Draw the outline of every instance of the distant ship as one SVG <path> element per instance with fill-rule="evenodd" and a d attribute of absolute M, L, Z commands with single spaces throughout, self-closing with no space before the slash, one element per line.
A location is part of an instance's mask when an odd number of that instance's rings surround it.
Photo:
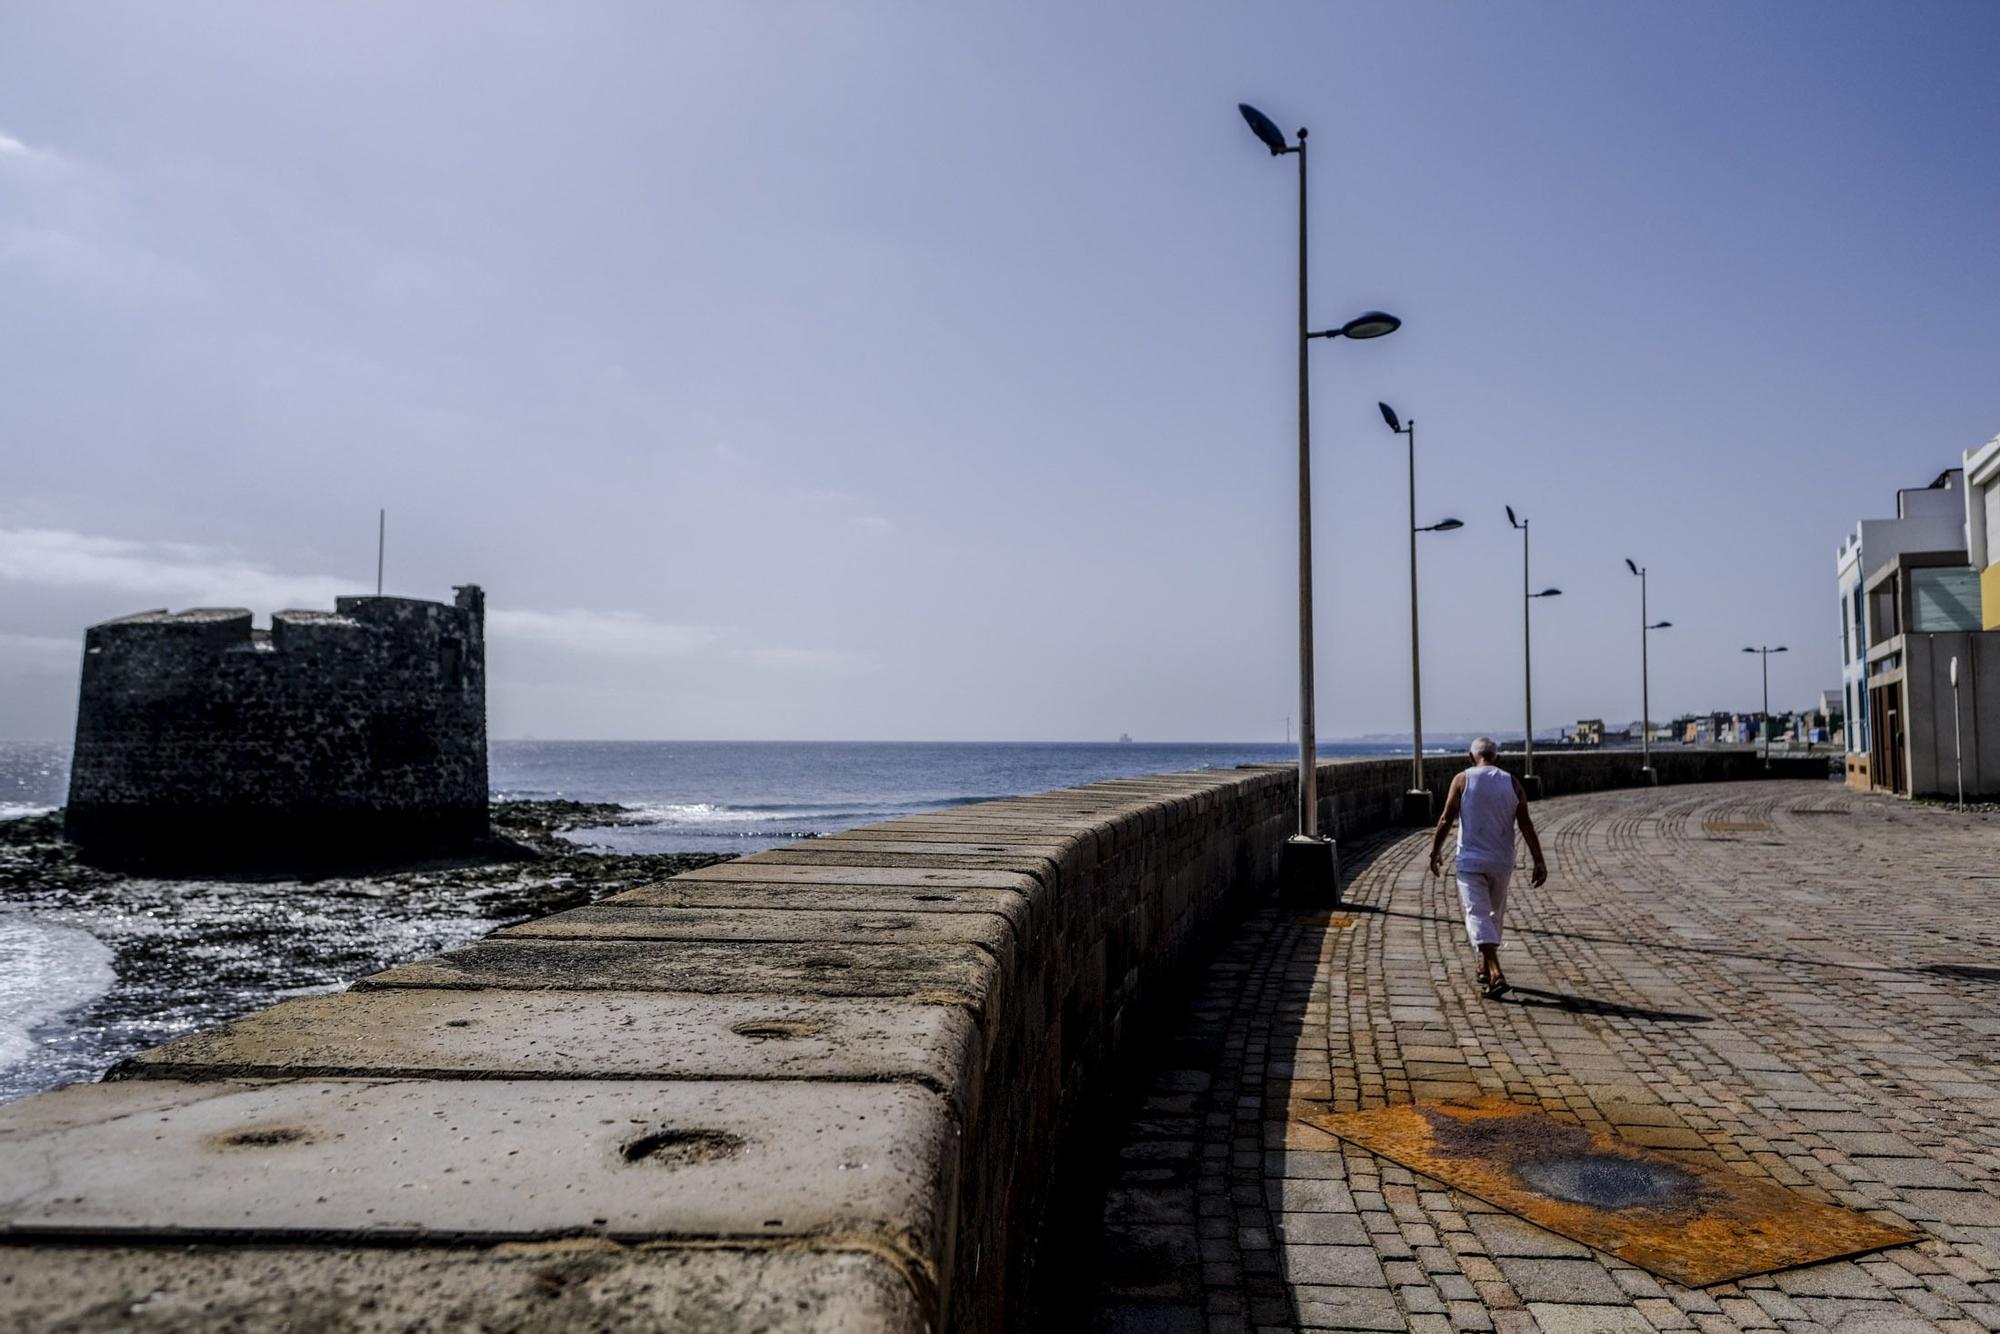
<path fill-rule="evenodd" d="M 1133 737 L 1128 733 L 1121 733 L 1118 739 L 1118 744 L 1133 744 Z"/>

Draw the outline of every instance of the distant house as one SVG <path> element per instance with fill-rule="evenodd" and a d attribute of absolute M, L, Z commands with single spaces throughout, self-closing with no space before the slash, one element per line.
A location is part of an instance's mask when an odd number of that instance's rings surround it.
<path fill-rule="evenodd" d="M 1865 586 L 1870 622 L 1877 630 L 1868 654 L 1869 712 L 1873 721 L 1868 771 L 1871 787 L 1909 795 L 1952 795 L 1957 788 L 1957 749 L 1963 748 L 1965 789 L 1968 795 L 2000 791 L 2000 630 L 1983 630 L 1979 579 L 1962 549 L 1933 552 L 1902 552 L 1871 575 Z M 1952 686 L 1952 663 L 1957 662 L 1958 685 Z"/>
<path fill-rule="evenodd" d="M 1584 719 L 1578 721 L 1571 733 L 1570 739 L 1577 745 L 1600 746 L 1604 743 L 1605 735 L 1603 719 Z"/>
<path fill-rule="evenodd" d="M 1961 468 L 1942 471 L 1928 486 L 1897 491 L 1895 518 L 1860 521 L 1837 551 L 1836 568 L 1841 621 L 1843 714 L 1849 785 L 1870 788 L 1874 719 L 1869 683 L 1870 646 L 1883 637 L 1871 623 L 1865 588 L 1868 578 L 1904 551 L 1942 551 L 1961 547 L 1965 540 L 1966 510 L 1965 470 Z"/>

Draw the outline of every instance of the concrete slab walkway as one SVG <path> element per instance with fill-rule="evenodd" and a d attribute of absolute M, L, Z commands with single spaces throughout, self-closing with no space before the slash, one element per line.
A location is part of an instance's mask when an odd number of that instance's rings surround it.
<path fill-rule="evenodd" d="M 1261 912 L 1229 944 L 1157 1058 L 1107 1160 L 1099 1254 L 1076 1262 L 1091 1328 L 1169 1334 L 1302 1329 L 1550 1331 L 2000 1330 L 2000 821 L 1849 793 L 1832 784 L 1784 781 L 1640 790 L 1547 800 L 1535 808 L 1554 874 L 1540 891 L 1516 878 L 1504 960 L 1516 993 L 1497 1003 L 1478 994 L 1451 883 L 1425 875 L 1426 834 L 1395 835 L 1344 848 L 1351 908 L 1334 917 Z M 1295 1112 L 1466 1096 L 1506 1096 L 1676 1155 L 1724 1167 L 1925 1232 L 1918 1245 L 1700 1290 L 1685 1289 L 1541 1230 L 1296 1121 Z"/>

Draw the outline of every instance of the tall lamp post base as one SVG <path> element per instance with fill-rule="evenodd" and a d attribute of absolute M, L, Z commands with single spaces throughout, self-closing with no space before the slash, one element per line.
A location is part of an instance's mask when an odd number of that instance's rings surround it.
<path fill-rule="evenodd" d="M 1642 784 L 1652 786 L 1657 786 L 1659 782 L 1657 770 L 1650 766 L 1645 766 L 1640 771 Z"/>
<path fill-rule="evenodd" d="M 1436 818 L 1431 793 L 1426 789 L 1412 789 L 1404 793 L 1401 802 L 1401 819 L 1404 824 L 1416 826 L 1428 826 L 1434 823 Z"/>
<path fill-rule="evenodd" d="M 1536 774 L 1523 774 L 1518 777 L 1528 801 L 1539 801 L 1542 796 L 1542 785 L 1541 776 Z"/>
<path fill-rule="evenodd" d="M 1280 902 L 1282 906 L 1306 909 L 1337 906 L 1340 902 L 1340 885 L 1336 845 L 1332 839 L 1294 835 L 1283 846 L 1280 870 Z"/>

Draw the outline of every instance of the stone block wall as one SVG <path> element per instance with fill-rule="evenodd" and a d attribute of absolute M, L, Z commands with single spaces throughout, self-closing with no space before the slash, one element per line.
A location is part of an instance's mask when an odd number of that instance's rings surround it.
<path fill-rule="evenodd" d="M 487 815 L 483 593 L 466 585 L 451 604 L 392 597 L 340 597 L 334 611 L 278 611 L 268 631 L 254 630 L 247 609 L 147 612 L 91 627 L 86 636 L 66 823 L 70 838 L 101 858 L 292 863 L 334 854 L 350 857 L 461 843 L 486 833 Z"/>

